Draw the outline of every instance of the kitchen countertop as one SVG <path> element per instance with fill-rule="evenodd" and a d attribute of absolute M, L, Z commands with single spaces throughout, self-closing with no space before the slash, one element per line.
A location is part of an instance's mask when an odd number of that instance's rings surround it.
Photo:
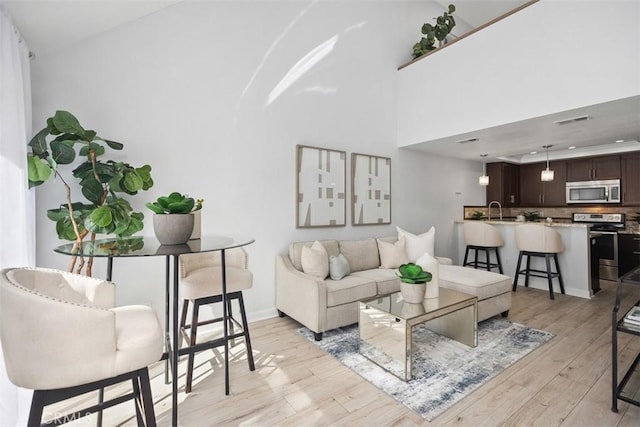
<path fill-rule="evenodd" d="M 533 222 L 535 224 L 544 225 L 555 227 L 587 228 L 587 224 L 567 222 L 555 222 L 548 223 L 544 221 Z M 487 224 L 502 225 L 516 225 L 525 224 L 524 222 L 520 222 L 513 220 L 481 220 Z M 479 220 L 464 220 L 460 219 L 455 221 L 457 223 L 461 223 L 475 221 Z M 526 223 L 531 224 L 532 222 L 526 222 Z"/>

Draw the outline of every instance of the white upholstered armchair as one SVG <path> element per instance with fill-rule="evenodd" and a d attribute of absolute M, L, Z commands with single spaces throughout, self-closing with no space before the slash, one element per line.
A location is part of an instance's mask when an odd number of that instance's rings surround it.
<path fill-rule="evenodd" d="M 40 425 L 44 406 L 81 394 L 125 381 L 132 380 L 133 388 L 126 400 L 135 398 L 138 425 L 156 425 L 147 366 L 159 360 L 163 350 L 162 329 L 151 307 L 141 306 L 114 307 L 115 298 L 114 285 L 106 281 L 51 269 L 37 268 L 15 268 L 0 270 L 0 335 L 8 378 L 17 386 L 34 390 L 28 426 Z M 108 401 L 60 418 L 69 420 L 113 406 L 125 400 L 121 397 L 119 401 Z"/>

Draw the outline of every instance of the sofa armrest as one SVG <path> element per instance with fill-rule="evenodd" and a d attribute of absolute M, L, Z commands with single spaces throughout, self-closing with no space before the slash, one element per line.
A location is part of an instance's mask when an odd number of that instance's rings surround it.
<path fill-rule="evenodd" d="M 444 265 L 451 265 L 453 264 L 453 260 L 451 258 L 443 257 L 439 257 L 437 256 L 435 257 L 439 264 Z"/>
<path fill-rule="evenodd" d="M 318 334 L 326 329 L 327 303 L 327 294 L 325 281 L 311 276 L 296 269 L 286 255 L 277 255 L 276 260 L 276 308 Z"/>

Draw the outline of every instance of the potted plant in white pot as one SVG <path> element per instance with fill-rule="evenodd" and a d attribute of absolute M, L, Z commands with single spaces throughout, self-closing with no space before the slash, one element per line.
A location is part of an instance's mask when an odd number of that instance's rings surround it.
<path fill-rule="evenodd" d="M 156 202 L 150 202 L 146 203 L 147 208 L 154 212 L 153 225 L 155 234 L 159 242 L 164 245 L 177 245 L 184 244 L 188 241 L 192 234 L 194 226 L 194 216 L 192 213 L 202 208 L 203 200 L 201 199 L 196 200 L 178 192 L 174 192 L 166 196 L 162 196 L 158 198 Z"/>
<path fill-rule="evenodd" d="M 421 303 L 425 297 L 426 291 L 426 284 L 432 280 L 432 275 L 430 272 L 424 271 L 422 267 L 413 263 L 408 263 L 400 266 L 398 269 L 397 275 L 401 281 L 401 293 L 405 301 L 411 303 Z"/>
<path fill-rule="evenodd" d="M 143 229 L 143 212 L 135 212 L 124 195 L 135 195 L 141 190 L 145 191 L 152 187 L 151 166 L 134 167 L 128 163 L 101 159 L 107 149 L 122 150 L 123 144 L 97 136 L 96 131 L 84 129 L 74 115 L 66 111 L 56 111 L 55 115 L 47 119 L 47 126 L 36 134 L 28 144 L 29 150 L 27 157 L 29 187 L 38 186 L 53 178 L 66 188 L 66 201 L 47 211 L 48 218 L 56 223 L 56 231 L 60 239 L 74 241 L 74 253 L 78 251 L 85 238 L 89 235 L 92 242 L 98 234 L 114 235 L 121 244 L 130 247 L 141 244 L 141 239 L 127 239 Z M 89 257 L 87 263 L 82 256 L 72 256 L 68 270 L 82 273 L 83 269 L 87 276 L 92 276 L 93 257 Z M 62 174 L 62 166 L 76 162 L 77 157 L 85 159 L 73 169 L 72 174 L 80 188 L 85 201 L 74 201 L 73 191 L 76 187 L 69 178 Z"/>

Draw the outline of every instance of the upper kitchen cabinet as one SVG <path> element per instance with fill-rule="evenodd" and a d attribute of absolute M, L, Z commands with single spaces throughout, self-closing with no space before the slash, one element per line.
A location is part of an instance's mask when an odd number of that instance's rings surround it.
<path fill-rule="evenodd" d="M 640 151 L 623 154 L 621 160 L 621 176 L 622 198 L 622 204 L 629 206 L 640 206 Z"/>
<path fill-rule="evenodd" d="M 619 155 L 604 156 L 572 159 L 568 161 L 567 168 L 567 181 L 571 182 L 580 181 L 620 179 L 621 175 L 621 160 Z"/>
<path fill-rule="evenodd" d="M 498 163 L 490 163 L 486 165 L 486 170 L 489 177 L 489 184 L 486 188 L 486 199 L 487 203 L 495 200 L 501 203 L 502 207 L 508 207 L 519 206 L 520 201 L 519 166 L 508 163 L 500 162 Z"/>
<path fill-rule="evenodd" d="M 566 206 L 566 181 L 567 161 L 553 161 L 549 163 L 549 168 L 554 171 L 554 181 L 541 181 L 541 171 L 547 167 L 545 162 L 520 165 L 520 205 L 524 207 L 555 206 Z"/>

